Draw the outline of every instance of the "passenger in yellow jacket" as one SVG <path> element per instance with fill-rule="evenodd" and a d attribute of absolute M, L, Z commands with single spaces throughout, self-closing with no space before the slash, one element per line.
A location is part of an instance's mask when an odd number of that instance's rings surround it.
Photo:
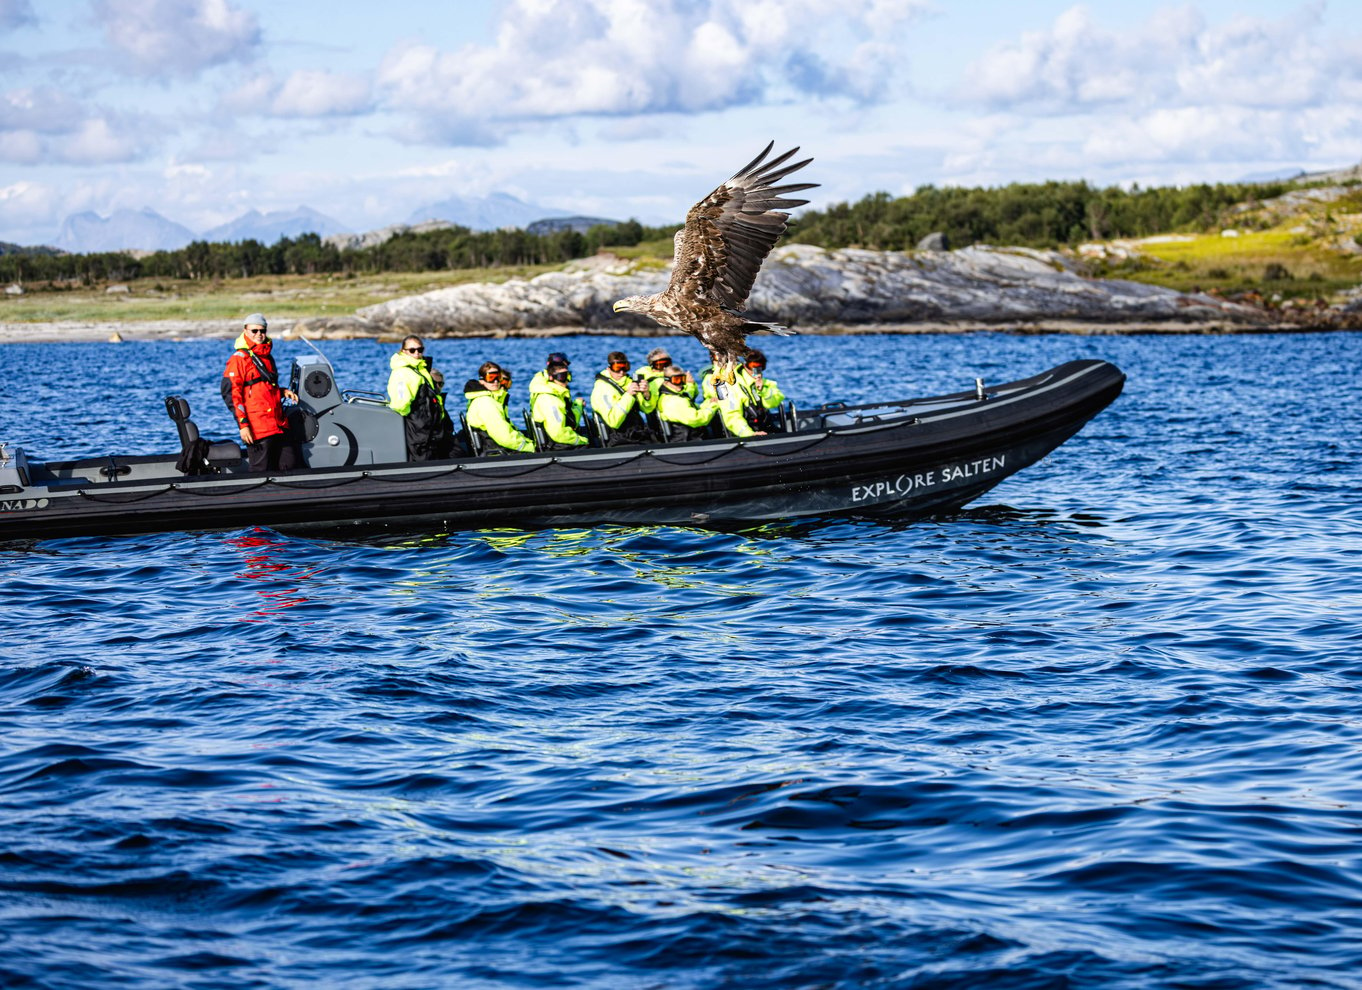
<path fill-rule="evenodd" d="M 658 347 L 649 352 L 647 359 L 648 366 L 640 374 L 649 389 L 641 404 L 645 412 L 651 412 L 657 409 L 660 389 L 665 377 L 666 368 L 675 364 L 666 348 Z M 693 378 L 687 373 L 686 394 L 693 400 L 699 391 Z"/>
<path fill-rule="evenodd" d="M 761 405 L 765 410 L 777 410 L 787 398 L 774 380 L 765 377 L 767 358 L 763 352 L 753 348 L 744 356 L 743 367 L 754 383 L 752 391 L 759 396 Z"/>
<path fill-rule="evenodd" d="M 774 380 L 765 377 L 767 359 L 763 352 L 754 349 L 748 352 L 738 371 L 738 375 L 747 375 L 749 391 L 760 400 L 759 407 L 769 410 L 777 410 L 787 398 Z M 718 401 L 716 381 L 712 367 L 703 372 L 701 389 L 705 397 Z"/>
<path fill-rule="evenodd" d="M 560 364 L 570 368 L 571 362 L 564 352 L 553 352 L 549 354 L 544 368 L 532 376 L 529 387 L 531 397 L 549 380 L 549 366 Z"/>
<path fill-rule="evenodd" d="M 486 362 L 478 369 L 478 378 L 467 381 L 465 388 L 467 404 L 466 418 L 469 429 L 482 440 L 483 455 L 494 455 L 506 452 L 525 452 L 534 450 L 534 443 L 511 425 L 507 412 L 503 386 L 502 369 L 493 362 Z"/>
<path fill-rule="evenodd" d="M 757 419 L 756 410 L 761 408 L 761 400 L 753 378 L 741 364 L 737 369 L 734 383 L 730 385 L 716 379 L 712 368 L 703 375 L 701 390 L 706 400 L 717 404 L 724 429 L 730 436 L 743 437 L 766 434 L 764 430 L 758 430 L 753 424 Z"/>
<path fill-rule="evenodd" d="M 647 385 L 629 378 L 630 363 L 624 353 L 616 351 L 607 355 L 607 369 L 597 374 L 591 397 L 591 406 L 594 413 L 599 416 L 605 428 L 604 443 L 608 446 L 655 442 L 659 439 L 647 423 L 641 401 L 648 393 Z"/>
<path fill-rule="evenodd" d="M 424 357 L 424 344 L 418 336 L 408 336 L 403 340 L 401 348 L 390 357 L 390 377 L 388 383 L 389 407 L 403 418 L 408 461 L 449 457 L 454 432 L 445 411 L 443 393 L 432 372 L 432 367 Z"/>
<path fill-rule="evenodd" d="M 697 409 L 686 389 L 695 387 L 692 376 L 678 366 L 670 365 L 657 378 L 659 385 L 657 411 L 658 417 L 665 424 L 672 439 L 684 441 L 702 437 L 705 429 L 718 411 L 718 404 L 707 398 Z"/>
<path fill-rule="evenodd" d="M 766 359 L 762 352 L 754 350 L 748 352 L 743 362 L 737 369 L 734 382 L 731 386 L 716 380 L 712 370 L 704 376 L 702 387 L 703 394 L 719 403 L 722 422 L 727 433 L 736 437 L 760 436 L 780 429 L 771 411 L 779 408 L 785 397 L 775 382 L 764 378 Z"/>
<path fill-rule="evenodd" d="M 549 450 L 564 449 L 586 445 L 589 440 L 578 431 L 583 427 L 583 402 L 571 396 L 569 386 L 571 375 L 566 364 L 551 364 L 541 375 L 537 374 L 530 383 L 531 420 L 540 425 L 548 441 L 544 448 Z"/>

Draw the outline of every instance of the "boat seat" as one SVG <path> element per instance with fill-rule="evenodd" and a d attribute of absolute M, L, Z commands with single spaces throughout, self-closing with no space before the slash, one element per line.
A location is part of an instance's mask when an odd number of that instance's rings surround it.
<path fill-rule="evenodd" d="M 525 410 L 523 414 L 526 427 L 526 433 L 535 444 L 537 450 L 544 451 L 549 449 L 549 442 L 546 434 L 541 424 L 533 420 L 531 410 Z"/>
<path fill-rule="evenodd" d="M 644 414 L 644 420 L 649 430 L 651 430 L 661 443 L 667 443 L 669 436 L 667 428 L 655 410 Z"/>
<path fill-rule="evenodd" d="M 588 408 L 585 412 L 585 421 L 586 433 L 590 447 L 605 448 L 605 429 L 600 417 L 593 409 Z"/>
<path fill-rule="evenodd" d="M 469 425 L 467 421 L 466 414 L 460 414 L 460 419 L 461 429 L 466 439 L 471 456 L 478 457 L 482 456 L 483 452 L 481 440 L 475 432 Z"/>
<path fill-rule="evenodd" d="M 197 427 L 190 417 L 190 406 L 187 400 L 179 396 L 166 396 L 165 401 L 166 412 L 176 425 L 181 445 L 181 454 L 176 466 L 182 473 L 191 474 L 216 473 L 225 467 L 239 463 L 245 456 L 239 444 L 233 441 L 210 441 L 202 438 Z"/>

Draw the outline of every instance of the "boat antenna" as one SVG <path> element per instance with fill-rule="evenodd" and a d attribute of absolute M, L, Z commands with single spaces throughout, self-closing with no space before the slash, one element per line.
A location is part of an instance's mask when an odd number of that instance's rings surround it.
<path fill-rule="evenodd" d="M 310 347 L 330 365 L 331 363 L 328 357 L 309 339 L 301 333 L 297 336 Z"/>

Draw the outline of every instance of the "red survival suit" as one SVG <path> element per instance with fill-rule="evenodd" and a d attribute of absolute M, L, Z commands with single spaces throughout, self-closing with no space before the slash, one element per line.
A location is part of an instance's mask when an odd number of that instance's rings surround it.
<path fill-rule="evenodd" d="M 282 403 L 282 392 L 277 383 L 277 370 L 271 354 L 273 342 L 267 337 L 252 347 L 243 332 L 236 340 L 235 349 L 228 360 L 224 374 L 230 382 L 230 403 L 233 414 L 239 426 L 249 426 L 256 442 L 285 432 L 287 423 Z"/>

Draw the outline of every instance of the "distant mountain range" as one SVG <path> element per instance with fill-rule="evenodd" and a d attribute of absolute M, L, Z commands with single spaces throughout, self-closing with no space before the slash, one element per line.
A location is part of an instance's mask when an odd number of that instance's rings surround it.
<path fill-rule="evenodd" d="M 210 242 L 238 242 L 252 238 L 265 244 L 273 244 L 282 237 L 295 238 L 304 233 L 315 233 L 323 237 L 348 232 L 348 228 L 334 219 L 308 207 L 302 206 L 292 211 L 276 211 L 263 214 L 256 210 L 252 210 L 229 222 L 200 233 L 198 239 Z"/>
<path fill-rule="evenodd" d="M 504 193 L 494 193 L 485 197 L 454 196 L 441 201 L 423 206 L 412 212 L 406 221 L 410 226 L 433 220 L 443 220 L 476 230 L 493 230 L 509 227 L 523 228 L 534 221 L 546 218 L 568 216 L 565 212 L 525 202 L 512 195 Z"/>
<path fill-rule="evenodd" d="M 300 207 L 294 210 L 263 213 L 252 210 L 230 222 L 199 233 L 166 218 L 150 208 L 139 210 L 118 210 L 106 218 L 90 211 L 67 217 L 55 242 L 56 247 L 72 253 L 112 252 L 126 250 L 177 250 L 196 240 L 215 242 L 242 241 L 252 239 L 271 245 L 284 236 L 295 237 L 308 231 L 324 235 L 346 231 L 344 225 L 308 207 Z"/>
<path fill-rule="evenodd" d="M 90 211 L 74 214 L 66 218 L 54 243 L 55 247 L 73 253 L 109 252 L 130 249 L 155 250 L 169 250 L 183 247 L 196 238 L 189 229 L 162 216 L 150 208 L 139 210 L 120 209 L 107 218 Z"/>
<path fill-rule="evenodd" d="M 237 242 L 253 239 L 269 246 L 283 237 L 296 237 L 304 233 L 316 233 L 332 243 L 344 246 L 363 246 L 381 242 L 394 233 L 410 229 L 429 229 L 454 224 L 481 231 L 546 224 L 545 231 L 567 228 L 585 230 L 587 226 L 615 221 L 572 216 L 562 211 L 525 202 L 505 192 L 482 197 L 456 196 L 417 208 L 405 224 L 397 224 L 363 234 L 352 234 L 344 224 L 305 205 L 290 211 L 250 211 L 229 222 L 197 233 L 147 207 L 140 210 L 119 209 L 107 217 L 89 211 L 67 216 L 52 246 L 71 253 L 177 250 L 198 239 L 211 242 Z"/>

